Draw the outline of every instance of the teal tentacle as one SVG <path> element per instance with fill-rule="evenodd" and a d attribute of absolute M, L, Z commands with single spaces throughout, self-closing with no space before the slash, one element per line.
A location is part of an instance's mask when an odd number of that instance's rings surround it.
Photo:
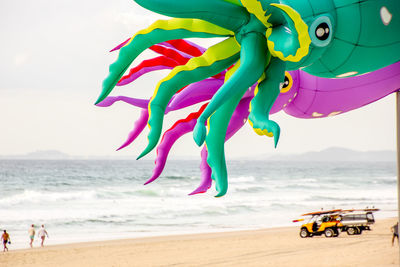
<path fill-rule="evenodd" d="M 194 18 L 207 21 L 224 28 L 234 31 L 238 30 L 241 26 L 247 22 L 248 18 L 248 14 L 244 8 L 234 3 L 230 3 L 229 1 L 219 0 L 133 0 L 143 7 L 154 12 L 171 17 L 184 18 Z"/>
<path fill-rule="evenodd" d="M 138 159 L 149 153 L 157 144 L 161 134 L 164 114 L 167 104 L 175 93 L 181 88 L 189 84 L 217 74 L 229 67 L 238 60 L 239 56 L 240 47 L 236 42 L 234 38 L 228 38 L 228 39 L 209 48 L 202 56 L 194 58 L 188 61 L 186 65 L 175 67 L 167 77 L 160 81 L 149 104 L 149 118 L 148 123 L 150 130 L 148 137 L 148 145 L 138 158 Z"/>
<path fill-rule="evenodd" d="M 228 125 L 234 111 L 240 101 L 243 93 L 239 92 L 225 103 L 212 115 L 208 121 L 209 129 L 209 133 L 205 140 L 208 152 L 207 162 L 212 170 L 212 178 L 216 184 L 216 189 L 218 193 L 215 197 L 220 197 L 226 194 L 228 188 L 227 171 L 224 149 L 225 138 Z"/>
<path fill-rule="evenodd" d="M 206 135 L 206 129 L 204 125 L 206 120 L 224 103 L 229 100 L 230 97 L 239 94 L 243 95 L 245 91 L 257 81 L 263 73 L 269 60 L 267 45 L 265 36 L 255 32 L 251 32 L 242 37 L 241 44 L 241 51 L 240 56 L 241 60 L 241 64 L 239 68 L 232 76 L 218 91 L 213 97 L 207 107 L 197 121 L 193 134 L 195 142 L 200 146 L 204 142 Z"/>
<path fill-rule="evenodd" d="M 274 103 L 280 92 L 280 84 L 284 81 L 286 63 L 280 59 L 272 57 L 269 65 L 266 70 L 264 79 L 260 82 L 255 90 L 255 95 L 250 104 L 250 109 L 249 122 L 257 134 L 261 135 L 274 136 L 274 143 L 276 148 L 280 134 L 280 128 L 277 123 L 269 119 L 270 110 Z"/>
<path fill-rule="evenodd" d="M 202 38 L 233 36 L 233 33 L 227 30 L 207 22 L 193 19 L 173 19 L 169 20 L 161 20 L 156 22 L 146 29 L 138 32 L 125 46 L 120 49 L 119 55 L 117 61 L 110 65 L 109 70 L 109 74 L 103 82 L 103 88 L 101 94 L 96 102 L 96 104 L 102 101 L 112 90 L 116 84 L 137 56 L 146 49 L 155 44 L 170 40 L 195 37 Z"/>
<path fill-rule="evenodd" d="M 228 2 L 238 6 L 242 6 L 240 0 L 225 0 L 223 1 Z"/>

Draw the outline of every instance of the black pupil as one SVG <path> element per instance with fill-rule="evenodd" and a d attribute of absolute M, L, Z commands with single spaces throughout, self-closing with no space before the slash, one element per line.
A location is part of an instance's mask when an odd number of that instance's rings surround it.
<path fill-rule="evenodd" d="M 330 32 L 329 25 L 328 27 L 327 23 L 322 23 L 320 24 L 319 24 L 315 31 L 315 34 L 318 39 L 324 41 L 322 40 L 326 40 L 329 36 Z"/>
<path fill-rule="evenodd" d="M 283 84 L 283 87 L 281 88 L 286 88 L 289 84 L 289 80 L 287 76 L 285 76 Z"/>

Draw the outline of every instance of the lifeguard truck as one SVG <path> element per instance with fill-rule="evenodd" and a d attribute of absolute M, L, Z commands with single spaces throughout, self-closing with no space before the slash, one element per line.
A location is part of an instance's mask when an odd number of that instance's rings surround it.
<path fill-rule="evenodd" d="M 335 237 L 339 236 L 340 232 L 346 231 L 348 235 L 359 235 L 365 230 L 371 230 L 370 226 L 375 222 L 373 212 L 378 211 L 378 209 L 362 209 L 358 210 L 354 209 L 350 210 L 334 209 L 335 210 L 320 211 L 303 214 L 302 216 L 311 216 L 307 223 L 302 225 L 300 231 L 300 237 L 304 238 L 322 235 L 324 234 L 327 238 Z M 294 220 L 294 222 L 304 221 L 304 218 L 299 220 Z"/>

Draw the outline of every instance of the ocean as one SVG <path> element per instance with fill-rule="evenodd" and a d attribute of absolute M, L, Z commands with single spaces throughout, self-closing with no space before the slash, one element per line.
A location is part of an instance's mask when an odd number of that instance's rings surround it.
<path fill-rule="evenodd" d="M 302 213 L 334 208 L 358 208 L 373 207 L 381 209 L 375 213 L 375 218 L 397 217 L 396 162 L 294 162 L 238 161 L 232 160 L 228 162 L 229 184 L 228 194 L 220 198 L 215 198 L 216 193 L 214 187 L 204 194 L 188 196 L 200 182 L 199 161 L 186 161 L 170 160 L 167 164 L 162 176 L 154 182 L 144 187 L 143 183 L 152 175 L 153 161 L 116 160 L 0 160 L 0 229 L 5 229 L 9 232 L 12 242 L 10 249 L 25 248 L 29 247 L 28 229 L 32 223 L 38 227 L 44 223 L 50 236 L 46 241 L 47 245 L 56 244 L 190 233 L 215 232 L 288 226 L 300 226 L 291 221 L 300 218 Z M 36 237 L 34 246 L 38 246 L 39 242 Z"/>

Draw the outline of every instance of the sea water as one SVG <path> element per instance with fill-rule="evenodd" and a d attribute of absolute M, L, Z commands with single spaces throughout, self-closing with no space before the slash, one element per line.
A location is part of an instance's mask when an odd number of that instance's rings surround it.
<path fill-rule="evenodd" d="M 227 194 L 220 198 L 215 198 L 216 193 L 214 186 L 206 193 L 193 196 L 188 195 L 200 182 L 199 161 L 169 161 L 161 177 L 150 185 L 142 185 L 151 175 L 154 164 L 150 161 L 94 160 L 0 160 L 0 229 L 7 229 L 12 239 L 11 248 L 25 248 L 29 246 L 28 228 L 34 223 L 37 228 L 44 223 L 50 237 L 46 240 L 46 244 L 54 244 L 175 234 L 226 231 L 288 226 L 296 226 L 291 220 L 301 218 L 301 214 L 322 209 L 375 207 L 381 210 L 374 215 L 378 218 L 393 217 L 397 215 L 396 167 L 395 162 L 280 162 L 258 161 L 228 161 L 229 187 Z M 34 246 L 38 246 L 39 242 L 36 237 Z"/>

